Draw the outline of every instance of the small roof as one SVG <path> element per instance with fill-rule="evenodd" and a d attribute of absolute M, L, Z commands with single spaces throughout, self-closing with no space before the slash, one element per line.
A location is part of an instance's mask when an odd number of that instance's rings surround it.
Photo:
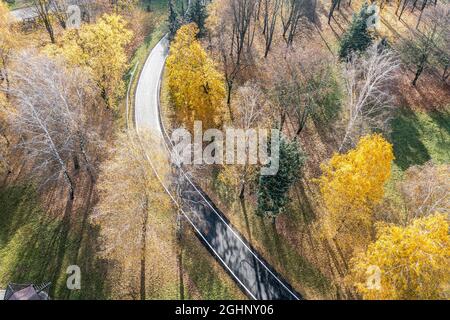
<path fill-rule="evenodd" d="M 42 299 L 38 294 L 35 289 L 34 286 L 30 285 L 30 286 L 13 293 L 9 300 L 42 300 Z"/>

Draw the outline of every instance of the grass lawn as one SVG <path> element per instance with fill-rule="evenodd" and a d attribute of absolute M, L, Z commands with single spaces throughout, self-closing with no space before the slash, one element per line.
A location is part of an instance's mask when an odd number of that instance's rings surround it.
<path fill-rule="evenodd" d="M 98 299 L 105 298 L 108 294 L 104 285 L 104 269 L 101 261 L 96 259 L 94 253 L 94 247 L 97 231 L 88 225 L 84 226 L 79 219 L 83 219 L 83 214 L 73 213 L 72 217 L 51 217 L 42 210 L 36 191 L 33 186 L 12 186 L 0 190 L 0 249 L 0 287 L 4 288 L 9 282 L 22 283 L 33 283 L 52 282 L 50 295 L 55 299 Z M 82 270 L 82 290 L 74 291 L 68 290 L 66 286 L 67 277 L 66 272 L 68 265 L 78 264 Z"/>
<path fill-rule="evenodd" d="M 405 170 L 414 165 L 421 165 L 431 160 L 437 163 L 450 163 L 450 108 L 443 111 L 433 111 L 427 112 L 413 111 L 405 108 L 399 111 L 398 117 L 394 118 L 391 138 L 394 145 L 395 163 L 401 170 Z"/>

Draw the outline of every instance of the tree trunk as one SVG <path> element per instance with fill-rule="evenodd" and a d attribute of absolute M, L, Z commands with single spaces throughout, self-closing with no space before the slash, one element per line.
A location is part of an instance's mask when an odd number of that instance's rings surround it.
<path fill-rule="evenodd" d="M 423 62 L 418 68 L 416 72 L 415 77 L 412 83 L 413 86 L 416 86 L 418 80 L 424 69 L 424 67 Z"/>
<path fill-rule="evenodd" d="M 142 224 L 141 247 L 141 251 L 140 274 L 140 299 L 145 301 L 146 297 L 146 243 L 147 235 L 148 213 L 148 199 L 145 199 L 144 208 L 142 214 Z"/>

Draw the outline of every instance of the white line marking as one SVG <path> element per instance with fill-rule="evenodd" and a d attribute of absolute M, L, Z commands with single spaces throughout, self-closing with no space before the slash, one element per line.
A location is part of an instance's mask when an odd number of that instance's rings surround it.
<path fill-rule="evenodd" d="M 201 237 L 223 264 L 229 271 L 238 282 L 248 293 L 254 300 L 258 300 L 253 294 L 242 282 L 231 269 L 215 250 L 205 237 L 195 225 L 175 199 L 167 188 L 159 175 L 146 151 L 145 155 L 151 166 L 153 171 L 157 177 L 157 178 L 167 194 L 169 195 L 171 199 L 183 214 L 195 230 Z M 136 131 L 139 137 L 139 129 L 137 121 L 137 116 L 135 112 L 135 123 Z M 142 73 L 144 73 L 145 68 L 151 57 L 155 49 L 153 49 L 146 62 L 143 69 Z M 138 85 L 136 91 L 138 92 L 140 81 L 138 81 Z M 161 42 L 165 39 L 165 37 L 156 45 L 159 46 Z M 127 98 L 127 111 L 128 109 L 128 100 Z M 158 80 L 158 85 L 160 82 Z M 156 105 L 159 106 L 159 103 Z M 162 134 L 162 131 L 159 132 Z M 159 99 L 159 93 L 158 96 Z"/>
<path fill-rule="evenodd" d="M 179 165 L 179 168 L 183 174 L 208 205 L 216 214 L 231 231 L 242 243 L 269 273 L 289 292 L 295 299 L 300 300 L 273 272 L 267 267 L 247 245 L 242 239 L 226 221 L 222 217 L 209 202 L 198 189 L 193 183 L 183 169 Z M 161 78 L 159 78 L 158 83 L 158 100 L 157 104 L 158 108 L 158 113 L 160 112 L 160 108 L 159 99 L 161 83 Z M 173 148 L 174 146 L 161 120 L 161 125 L 163 133 L 164 133 L 171 144 Z M 173 151 L 169 150 L 168 145 L 166 147 L 170 154 L 173 154 Z"/>

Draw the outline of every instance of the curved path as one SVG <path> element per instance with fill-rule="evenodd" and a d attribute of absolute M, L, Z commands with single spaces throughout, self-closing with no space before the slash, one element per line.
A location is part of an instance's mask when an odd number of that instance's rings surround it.
<path fill-rule="evenodd" d="M 246 294 L 253 299 L 270 300 L 280 299 L 285 300 L 295 300 L 302 299 L 300 295 L 292 289 L 292 287 L 283 280 L 230 224 L 223 214 L 214 205 L 203 191 L 196 186 L 182 169 L 177 168 L 181 183 L 181 196 L 183 203 L 179 204 L 181 210 L 196 232 L 203 244 L 220 263 Z M 159 97 L 160 83 L 165 63 L 168 54 L 169 42 L 165 36 L 154 48 L 146 61 L 138 81 L 135 97 L 135 125 L 137 130 L 147 128 L 159 135 L 161 139 L 168 141 L 166 147 L 169 155 L 171 149 L 170 142 L 160 121 L 159 110 Z"/>

